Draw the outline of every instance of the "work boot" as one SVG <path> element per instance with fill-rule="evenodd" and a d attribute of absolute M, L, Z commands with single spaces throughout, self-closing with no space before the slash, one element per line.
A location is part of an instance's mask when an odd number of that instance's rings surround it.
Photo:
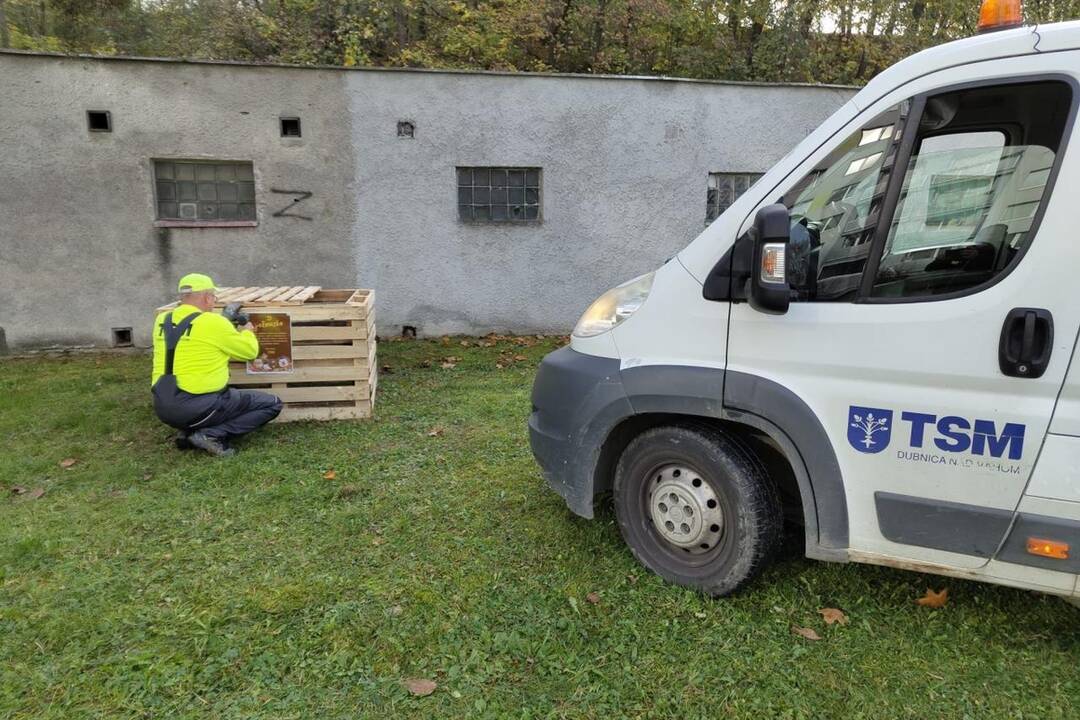
<path fill-rule="evenodd" d="M 188 438 L 188 442 L 193 446 L 203 450 L 212 455 L 219 457 L 227 457 L 235 455 L 235 450 L 226 446 L 220 439 L 198 432 L 191 434 Z"/>
<path fill-rule="evenodd" d="M 189 433 L 180 430 L 176 435 L 174 439 L 175 446 L 178 450 L 185 451 L 194 449 L 194 447 L 190 441 Z"/>

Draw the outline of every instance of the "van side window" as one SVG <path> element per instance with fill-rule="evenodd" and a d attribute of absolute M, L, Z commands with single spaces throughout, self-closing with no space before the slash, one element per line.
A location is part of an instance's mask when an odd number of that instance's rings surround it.
<path fill-rule="evenodd" d="M 794 301 L 852 301 L 857 294 L 872 243 L 885 191 L 910 104 L 906 102 L 879 115 L 847 139 L 786 193 L 781 201 L 791 210 L 792 220 L 791 240 L 788 260 Z"/>
<path fill-rule="evenodd" d="M 871 292 L 873 297 L 926 297 L 962 291 L 988 282 L 1011 266 L 1029 242 L 1033 221 L 1040 207 L 1061 141 L 1071 104 L 1071 88 L 1063 82 L 1051 81 L 977 88 L 929 97 Z"/>

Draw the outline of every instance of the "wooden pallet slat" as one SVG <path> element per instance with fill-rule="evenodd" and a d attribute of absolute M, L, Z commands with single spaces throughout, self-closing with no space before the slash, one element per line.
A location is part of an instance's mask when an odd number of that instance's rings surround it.
<path fill-rule="evenodd" d="M 370 306 L 373 302 L 374 293 L 371 290 L 359 289 L 346 301 L 346 304 L 366 304 Z"/>
<path fill-rule="evenodd" d="M 353 306 L 348 306 L 341 304 L 327 304 L 323 306 L 308 304 L 302 305 L 293 305 L 282 307 L 281 311 L 289 313 L 293 322 L 328 322 L 350 320 L 366 320 L 366 309 Z"/>
<path fill-rule="evenodd" d="M 304 286 L 293 286 L 275 298 L 275 302 L 290 304 L 298 304 L 304 301 L 301 300 L 294 300 L 294 296 L 298 295 L 304 291 Z"/>
<path fill-rule="evenodd" d="M 310 406 L 300 405 L 286 406 L 278 417 L 276 422 L 286 422 L 302 420 L 316 420 L 320 421 L 333 420 L 361 419 L 371 417 L 371 401 L 357 401 L 353 406 Z"/>
<path fill-rule="evenodd" d="M 274 297 L 283 292 L 289 289 L 289 286 L 278 286 L 270 289 L 261 294 L 251 302 L 262 304 L 268 304 L 272 302 Z"/>
<path fill-rule="evenodd" d="M 244 369 L 235 370 L 230 372 L 230 384 L 267 384 L 273 382 L 284 382 L 289 384 L 307 382 L 338 382 L 355 381 L 356 375 L 354 366 L 350 363 L 348 365 L 330 366 L 299 367 L 291 373 L 284 373 L 279 376 L 268 374 L 247 374 Z"/>
<path fill-rule="evenodd" d="M 308 286 L 292 297 L 292 300 L 302 303 L 308 300 L 322 289 L 321 286 Z"/>
<path fill-rule="evenodd" d="M 269 297 L 281 291 L 279 287 L 273 286 L 261 290 L 257 296 L 247 301 L 250 304 L 258 304 L 265 303 Z"/>
<path fill-rule="evenodd" d="M 350 325 L 337 326 L 293 326 L 292 331 L 293 342 L 323 342 L 346 341 L 357 339 L 366 339 L 368 335 L 366 326 Z"/>
<path fill-rule="evenodd" d="M 246 288 L 244 293 L 238 295 L 232 300 L 235 302 L 239 302 L 243 303 L 252 301 L 253 300 L 263 293 L 272 288 L 266 287 L 253 287 L 251 288 Z"/>
<path fill-rule="evenodd" d="M 265 297 L 265 301 L 269 303 L 276 303 L 281 302 L 280 298 L 291 293 L 295 288 L 295 286 L 281 286 Z"/>
<path fill-rule="evenodd" d="M 285 403 L 316 403 L 339 402 L 365 400 L 369 399 L 365 393 L 367 389 L 366 385 L 360 389 L 353 385 L 338 386 L 294 387 L 274 388 L 270 390 Z"/>
<path fill-rule="evenodd" d="M 244 287 L 229 287 L 227 288 L 220 288 L 216 296 L 216 300 L 217 304 L 225 304 L 231 302 L 234 297 L 249 289 Z"/>
<path fill-rule="evenodd" d="M 368 355 L 367 349 L 361 346 L 349 345 L 293 345 L 293 360 L 336 359 L 344 359 L 363 358 Z"/>
<path fill-rule="evenodd" d="M 226 302 L 232 302 L 245 295 L 248 294 L 257 289 L 249 286 L 240 286 L 232 288 L 226 288 L 227 294 L 218 296 L 217 302 L 222 304 L 223 297 Z"/>
<path fill-rule="evenodd" d="M 280 291 L 280 288 L 276 287 L 268 287 L 264 288 L 260 288 L 259 292 L 256 296 L 244 301 L 247 305 L 262 305 L 266 303 L 266 298 Z"/>

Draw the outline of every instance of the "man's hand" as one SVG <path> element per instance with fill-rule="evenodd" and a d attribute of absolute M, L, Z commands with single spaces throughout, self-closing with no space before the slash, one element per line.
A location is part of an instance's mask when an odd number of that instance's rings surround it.
<path fill-rule="evenodd" d="M 255 328 L 255 327 L 250 321 L 244 325 L 240 328 L 241 331 L 245 330 L 254 332 Z"/>

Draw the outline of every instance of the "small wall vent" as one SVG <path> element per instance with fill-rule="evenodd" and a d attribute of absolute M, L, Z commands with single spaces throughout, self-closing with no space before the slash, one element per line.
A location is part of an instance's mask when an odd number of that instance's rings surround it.
<path fill-rule="evenodd" d="M 133 347 L 132 327 L 123 327 L 121 328 L 111 328 L 112 338 L 112 346 L 117 348 L 124 347 Z"/>
<path fill-rule="evenodd" d="M 109 111 L 87 110 L 88 131 L 93 132 L 112 132 L 111 121 L 111 114 Z"/>
<path fill-rule="evenodd" d="M 301 121 L 299 117 L 280 117 L 281 137 L 301 137 Z"/>

